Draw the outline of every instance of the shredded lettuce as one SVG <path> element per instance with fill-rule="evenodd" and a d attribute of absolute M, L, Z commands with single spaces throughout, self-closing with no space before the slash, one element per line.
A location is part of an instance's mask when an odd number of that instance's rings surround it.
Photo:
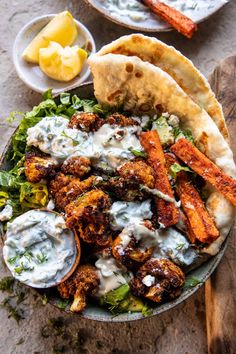
<path fill-rule="evenodd" d="M 182 166 L 177 163 L 175 163 L 171 165 L 170 168 L 170 173 L 173 178 L 176 178 L 178 172 L 182 171 L 191 172 L 193 171 L 190 168 Z"/>
<path fill-rule="evenodd" d="M 35 126 L 41 119 L 47 116 L 61 116 L 70 119 L 73 114 L 78 111 L 90 112 L 94 112 L 104 116 L 107 112 L 94 100 L 86 99 L 81 99 L 76 95 L 72 95 L 68 93 L 61 93 L 59 97 L 59 104 L 53 99 L 51 90 L 47 90 L 43 95 L 43 101 L 38 105 L 33 108 L 32 111 L 25 113 L 26 114 L 21 113 L 21 118 L 19 126 L 16 132 L 13 137 L 12 142 L 12 158 L 14 162 L 16 162 L 21 159 L 24 155 L 26 151 L 26 147 L 27 133 L 28 128 Z M 14 113 L 9 119 L 13 119 L 20 115 L 19 111 Z"/>
<path fill-rule="evenodd" d="M 174 128 L 174 133 L 175 141 L 176 143 L 179 139 L 184 138 L 188 139 L 193 145 L 194 143 L 194 139 L 190 130 L 189 129 L 183 130 L 182 130 L 178 127 L 179 128 Z"/>

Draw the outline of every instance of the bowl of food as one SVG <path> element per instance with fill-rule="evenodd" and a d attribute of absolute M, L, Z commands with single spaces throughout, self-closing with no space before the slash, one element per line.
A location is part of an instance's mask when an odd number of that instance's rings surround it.
<path fill-rule="evenodd" d="M 52 89 L 54 94 L 71 89 L 79 85 L 87 79 L 90 73 L 87 63 L 88 56 L 96 51 L 96 46 L 92 35 L 86 27 L 80 22 L 72 17 L 68 10 L 58 14 L 51 14 L 38 17 L 32 20 L 23 27 L 19 32 L 15 40 L 13 48 L 13 61 L 18 75 L 25 84 L 34 90 L 41 93 L 47 90 L 49 86 Z"/>
<path fill-rule="evenodd" d="M 1 209 L 0 218 L 3 224 L 5 248 L 9 243 L 8 238 L 13 225 L 28 213 L 41 208 L 50 208 L 64 218 L 66 228 L 72 231 L 69 236 L 78 235 L 80 242 L 80 262 L 69 278 L 53 287 L 42 286 L 40 290 L 51 304 L 89 319 L 114 322 L 135 320 L 158 314 L 172 308 L 193 294 L 207 279 L 220 261 L 226 247 L 226 238 L 234 221 L 235 189 L 235 168 L 226 125 L 221 108 L 206 80 L 187 58 L 173 48 L 155 39 L 137 34 L 123 37 L 104 47 L 88 61 L 95 81 L 53 98 L 50 91 L 44 93 L 44 100 L 30 112 L 24 115 L 3 156 L 0 174 L 1 192 Z M 22 258 L 22 276 L 31 272 L 29 261 Z M 5 255 L 5 261 L 15 278 L 17 273 L 9 265 L 9 260 Z M 10 241 L 17 244 L 11 234 Z"/>

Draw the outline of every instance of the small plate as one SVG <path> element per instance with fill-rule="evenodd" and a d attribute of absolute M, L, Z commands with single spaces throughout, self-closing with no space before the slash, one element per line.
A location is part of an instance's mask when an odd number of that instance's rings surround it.
<path fill-rule="evenodd" d="M 140 4 L 140 0 L 120 0 L 116 2 L 120 9 L 120 14 L 113 10 L 115 1 L 111 0 L 86 0 L 90 5 L 98 11 L 104 16 L 108 19 L 116 23 L 121 25 L 135 30 L 139 30 L 147 32 L 164 32 L 173 30 L 173 28 L 169 26 L 169 24 L 161 20 L 158 16 L 154 14 L 145 6 L 143 6 L 144 11 L 140 11 L 140 8 L 138 11 L 132 10 L 137 16 L 144 13 L 144 17 L 142 20 L 132 19 L 127 13 L 124 7 L 126 3 L 127 5 L 135 7 L 135 3 Z M 231 0 L 165 0 L 165 3 L 180 10 L 181 5 L 186 7 L 181 10 L 185 15 L 191 18 L 194 22 L 199 23 L 206 19 L 212 15 L 228 2 Z M 202 7 L 197 7 L 198 3 Z"/>
<path fill-rule="evenodd" d="M 35 91 L 42 93 L 49 88 L 52 88 L 54 94 L 71 89 L 78 86 L 87 79 L 90 73 L 87 63 L 85 63 L 81 72 L 81 73 L 72 80 L 68 82 L 59 82 L 48 77 L 43 73 L 38 65 L 27 63 L 22 57 L 23 51 L 32 40 L 41 30 L 44 27 L 57 15 L 54 14 L 50 14 L 35 18 L 24 26 L 17 35 L 13 48 L 13 61 L 19 78 L 28 86 Z M 78 35 L 73 45 L 77 45 L 89 50 L 89 52 L 94 53 L 96 52 L 96 46 L 93 37 L 86 27 L 76 19 L 75 21 L 78 31 Z"/>

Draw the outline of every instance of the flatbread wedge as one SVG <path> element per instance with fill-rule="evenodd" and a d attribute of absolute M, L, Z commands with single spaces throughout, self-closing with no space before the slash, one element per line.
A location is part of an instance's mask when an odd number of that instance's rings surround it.
<path fill-rule="evenodd" d="M 206 79 L 196 68 L 191 61 L 174 48 L 153 37 L 148 37 L 141 34 L 133 34 L 131 35 L 123 36 L 107 45 L 102 48 L 96 55 L 101 56 L 111 53 L 124 55 L 130 57 L 135 56 L 160 68 L 167 73 L 173 78 L 186 94 L 190 96 L 194 102 L 198 104 L 201 108 L 205 109 L 209 115 L 213 120 L 226 140 L 229 141 L 229 136 L 221 105 L 217 100 Z"/>
<path fill-rule="evenodd" d="M 209 114 L 187 94 L 169 74 L 158 67 L 137 57 L 117 54 L 105 54 L 103 55 L 95 55 L 90 58 L 89 63 L 94 79 L 95 96 L 101 104 L 115 107 L 122 105 L 126 111 L 130 111 L 133 113 L 145 114 L 154 113 L 161 106 L 164 112 L 178 116 L 180 121 L 180 126 L 184 129 L 189 129 L 193 135 L 194 141 L 198 148 L 216 165 L 225 173 L 234 178 L 236 177 L 236 170 L 231 149 L 228 144 L 223 135 L 224 131 L 218 127 Z M 213 218 L 220 235 L 212 244 L 204 248 L 204 252 L 214 255 L 218 252 L 221 245 L 228 233 L 234 219 L 234 207 L 222 194 L 216 191 L 212 186 L 208 188 L 209 196 L 206 202 L 206 206 L 209 213 Z M 192 77 L 187 79 L 194 82 L 195 72 Z M 207 99 L 211 100 L 214 96 L 210 95 Z"/>

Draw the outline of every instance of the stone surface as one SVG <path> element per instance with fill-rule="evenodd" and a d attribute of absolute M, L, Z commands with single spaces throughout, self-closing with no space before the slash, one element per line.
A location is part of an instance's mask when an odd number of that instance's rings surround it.
<path fill-rule="evenodd" d="M 47 304 L 43 305 L 41 300 L 36 297 L 33 291 L 23 287 L 20 291 L 26 292 L 26 298 L 17 307 L 24 309 L 24 318 L 18 323 L 12 318 L 8 318 L 9 314 L 5 308 L 0 309 L 0 354 L 29 354 L 34 353 L 47 354 L 55 352 L 78 353 L 85 353 L 162 354 L 202 354 L 207 353 L 204 299 L 204 288 L 173 310 L 156 317 L 132 323 L 118 324 L 108 324 L 84 320 L 78 316 L 66 315 Z M 53 1 L 37 0 L 0 0 L 0 7 L 1 18 L 0 25 L 0 133 L 2 141 L 0 148 L 1 152 L 16 124 L 6 124 L 5 119 L 11 111 L 25 111 L 40 101 L 40 95 L 28 89 L 18 78 L 13 65 L 11 53 L 14 39 L 20 28 L 35 16 L 51 13 L 57 13 L 67 8 L 90 29 L 95 38 L 98 48 L 122 35 L 133 32 L 108 21 L 81 0 L 61 0 Z M 205 75 L 209 75 L 217 63 L 227 56 L 235 54 L 236 48 L 236 2 L 233 0 L 209 20 L 199 25 L 199 30 L 191 41 L 174 32 L 162 34 L 152 34 L 167 43 L 173 45 L 191 59 L 194 63 Z M 52 319 L 63 315 L 63 323 L 56 327 L 52 325 Z M 8 274 L 3 263 L 0 259 L 0 278 Z M 5 293 L 0 293 L 0 302 L 10 296 Z M 16 301 L 12 297 L 11 302 Z"/>

